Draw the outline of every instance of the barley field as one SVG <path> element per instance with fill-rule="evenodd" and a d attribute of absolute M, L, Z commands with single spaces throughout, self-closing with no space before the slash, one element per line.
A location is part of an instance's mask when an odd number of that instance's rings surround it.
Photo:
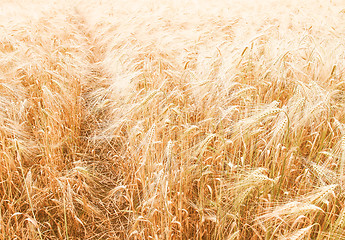
<path fill-rule="evenodd" d="M 1 0 L 0 5 L 0 239 L 65 239 L 69 240 L 124 239 L 274 240 L 295 240 L 299 239 L 332 240 L 345 239 L 345 6 L 341 0 L 262 0 L 76 0 Z"/>

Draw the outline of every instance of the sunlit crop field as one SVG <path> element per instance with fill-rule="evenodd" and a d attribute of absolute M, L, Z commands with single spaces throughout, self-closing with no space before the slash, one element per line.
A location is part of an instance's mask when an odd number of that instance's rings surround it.
<path fill-rule="evenodd" d="M 311 239 L 318 240 L 345 239 L 345 6 L 342 1 L 322 0 L 291 1 L 275 0 L 184 0 L 69 0 L 1 0 L 0 5 L 0 239 L 93 239 L 182 239 L 238 240 Z"/>

